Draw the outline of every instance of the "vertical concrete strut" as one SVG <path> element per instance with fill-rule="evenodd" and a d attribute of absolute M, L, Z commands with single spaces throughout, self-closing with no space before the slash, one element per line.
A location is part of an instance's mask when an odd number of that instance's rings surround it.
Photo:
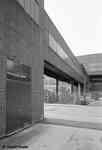
<path fill-rule="evenodd" d="M 59 100 L 58 94 L 59 90 L 58 92 L 59 87 L 58 89 L 59 85 L 59 82 L 57 78 L 56 80 L 56 102 L 60 101 Z"/>

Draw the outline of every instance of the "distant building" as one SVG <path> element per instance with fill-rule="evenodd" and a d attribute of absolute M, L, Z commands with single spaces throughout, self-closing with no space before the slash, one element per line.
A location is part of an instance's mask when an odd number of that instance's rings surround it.
<path fill-rule="evenodd" d="M 90 87 L 90 91 L 93 93 L 93 97 L 97 99 L 100 97 L 102 97 L 102 53 L 100 54 L 94 54 L 88 55 L 78 56 L 77 58 L 80 63 L 83 64 L 89 76 L 90 81 L 91 83 Z"/>

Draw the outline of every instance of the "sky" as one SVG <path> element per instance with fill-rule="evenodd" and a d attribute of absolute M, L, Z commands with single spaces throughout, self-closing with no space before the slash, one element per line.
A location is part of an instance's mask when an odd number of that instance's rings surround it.
<path fill-rule="evenodd" d="M 45 9 L 52 20 L 56 26 L 66 42 L 72 51 L 76 56 L 81 55 L 91 54 L 98 53 L 102 53 L 102 0 L 45 0 Z"/>

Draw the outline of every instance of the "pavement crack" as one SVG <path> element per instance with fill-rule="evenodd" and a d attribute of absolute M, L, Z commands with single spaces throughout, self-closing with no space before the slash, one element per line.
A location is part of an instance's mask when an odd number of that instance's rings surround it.
<path fill-rule="evenodd" d="M 69 138 L 67 142 L 70 142 L 74 140 L 74 138 L 76 135 L 78 131 L 74 133 L 69 137 Z"/>

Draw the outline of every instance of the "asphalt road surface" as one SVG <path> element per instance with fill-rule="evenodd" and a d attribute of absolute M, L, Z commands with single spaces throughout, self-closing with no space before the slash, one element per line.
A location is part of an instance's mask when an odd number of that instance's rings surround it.
<path fill-rule="evenodd" d="M 77 127 L 96 129 L 97 129 L 101 130 L 102 128 L 102 106 L 98 107 L 98 105 L 96 108 L 96 105 L 84 105 L 86 106 L 78 105 L 72 105 L 56 104 L 45 104 L 44 107 L 44 112 L 46 113 L 44 113 L 46 120 L 46 122 L 52 124 L 67 125 Z"/>

